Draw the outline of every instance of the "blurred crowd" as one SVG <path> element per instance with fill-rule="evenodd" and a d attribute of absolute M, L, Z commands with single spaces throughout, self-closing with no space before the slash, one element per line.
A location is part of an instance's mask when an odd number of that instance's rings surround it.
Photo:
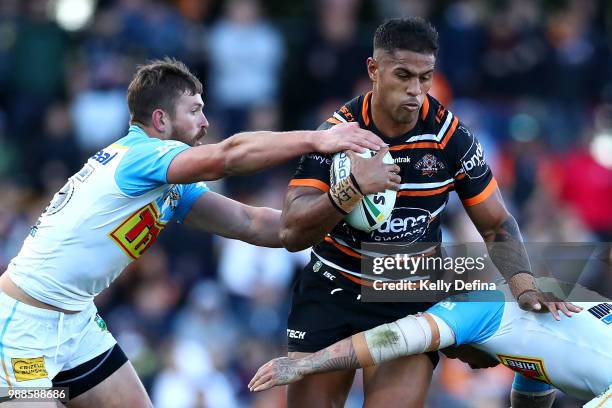
<path fill-rule="evenodd" d="M 204 82 L 205 113 L 211 123 L 210 140 L 216 141 L 242 130 L 279 130 L 315 128 L 340 105 L 370 87 L 365 65 L 375 27 L 385 18 L 418 14 L 432 21 L 440 33 L 441 46 L 432 94 L 451 109 L 480 139 L 510 209 L 520 223 L 526 242 L 612 242 L 612 3 L 605 0 L 325 0 L 288 2 L 281 0 L 98 0 L 92 19 L 81 30 L 71 31 L 61 27 L 51 13 L 55 0 L 1 0 L 0 9 L 0 273 L 17 252 L 27 232 L 54 193 L 94 151 L 125 135 L 129 118 L 125 98 L 127 85 L 138 64 L 167 55 L 183 60 Z M 251 395 L 245 386 L 260 364 L 286 352 L 285 332 L 289 290 L 296 273 L 308 258 L 308 252 L 293 254 L 283 250 L 258 248 L 168 224 L 157 244 L 97 299 L 99 311 L 136 368 L 157 407 L 271 407 L 283 405 L 283 389 Z M 507 369 L 473 371 L 458 362 L 444 359 L 435 372 L 429 407 L 506 407 L 512 375 Z M 212 189 L 248 203 L 280 208 L 295 162 L 254 176 L 209 183 Z M 445 219 L 444 241 L 472 241 L 480 239 L 455 199 Z M 612 276 L 609 266 L 593 271 L 587 279 L 610 291 Z M 361 406 L 359 378 L 346 406 Z M 576 407 L 576 402 L 561 397 L 555 407 Z"/>

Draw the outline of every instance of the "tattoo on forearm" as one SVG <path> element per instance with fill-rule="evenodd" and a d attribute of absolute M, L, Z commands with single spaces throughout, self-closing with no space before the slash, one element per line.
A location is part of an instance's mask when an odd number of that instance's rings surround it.
<path fill-rule="evenodd" d="M 485 236 L 491 259 L 502 275 L 507 279 L 519 272 L 530 272 L 531 268 L 528 257 L 517 222 L 511 215 L 498 227 L 494 234 Z"/>
<path fill-rule="evenodd" d="M 311 367 L 313 371 L 320 372 L 345 369 L 353 369 L 359 367 L 359 362 L 354 348 L 351 339 L 349 338 L 341 341 L 306 358 L 312 365 Z"/>

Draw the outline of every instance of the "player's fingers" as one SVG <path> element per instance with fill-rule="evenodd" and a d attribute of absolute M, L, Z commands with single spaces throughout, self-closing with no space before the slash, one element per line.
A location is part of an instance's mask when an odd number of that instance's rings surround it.
<path fill-rule="evenodd" d="M 388 164 L 386 165 L 385 166 L 388 171 L 398 174 L 401 170 L 400 167 L 395 164 Z"/>
<path fill-rule="evenodd" d="M 568 309 L 565 302 L 559 302 L 557 305 L 558 309 L 565 315 L 568 317 L 572 318 L 572 314 Z"/>
<path fill-rule="evenodd" d="M 570 302 L 565 302 L 565 304 L 568 310 L 572 311 L 570 312 L 578 313 L 582 311 L 583 309 L 583 308 Z"/>
<path fill-rule="evenodd" d="M 275 382 L 271 380 L 261 384 L 254 388 L 252 391 L 257 392 L 264 391 L 271 388 L 276 384 Z"/>
<path fill-rule="evenodd" d="M 361 153 L 366 152 L 367 148 L 371 148 L 370 147 L 361 145 L 361 144 L 354 143 L 343 141 L 340 145 L 340 149 L 342 150 L 346 150 L 348 156 L 348 153 L 352 153 L 354 152 Z M 350 154 L 349 157 L 351 157 Z"/>
<path fill-rule="evenodd" d="M 263 366 L 259 368 L 249 383 L 249 388 L 250 388 L 261 382 L 261 378 L 264 374 L 266 371 L 265 366 Z"/>
<path fill-rule="evenodd" d="M 381 148 L 387 145 L 386 144 L 379 136 L 378 136 L 372 132 L 367 130 L 361 130 L 360 133 L 366 141 L 367 140 L 371 145 L 375 146 L 374 147 L 370 149 L 378 151 Z"/>
<path fill-rule="evenodd" d="M 557 307 L 555 302 L 545 302 L 544 304 L 553 316 L 556 319 L 554 320 L 560 321 L 560 316 L 558 312 Z"/>
<path fill-rule="evenodd" d="M 390 181 L 391 181 L 398 184 L 401 183 L 401 177 L 398 175 L 394 173 L 391 173 L 390 176 Z"/>
<path fill-rule="evenodd" d="M 400 188 L 400 184 L 396 182 L 390 181 L 388 181 L 385 187 L 385 189 L 396 191 L 398 191 Z"/>
<path fill-rule="evenodd" d="M 389 150 L 389 147 L 385 145 L 386 146 L 381 147 L 381 148 L 378 152 L 375 157 L 380 161 L 382 162 L 384 158 L 384 157 Z"/>
<path fill-rule="evenodd" d="M 265 383 L 269 381 L 270 381 L 271 377 L 272 377 L 270 373 L 259 376 L 257 379 L 249 388 L 251 389 L 255 389 Z"/>

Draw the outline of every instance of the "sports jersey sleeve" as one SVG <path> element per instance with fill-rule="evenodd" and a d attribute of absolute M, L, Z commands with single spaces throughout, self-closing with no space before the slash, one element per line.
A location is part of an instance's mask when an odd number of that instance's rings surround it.
<path fill-rule="evenodd" d="M 457 345 L 476 343 L 482 343 L 493 335 L 499 327 L 503 315 L 504 303 L 503 293 L 496 291 L 482 291 L 480 292 L 473 292 L 449 297 L 446 301 L 439 302 L 427 310 L 427 312 L 435 315 L 443 320 L 450 326 L 454 333 Z"/>
<path fill-rule="evenodd" d="M 206 184 L 202 182 L 188 184 L 184 185 L 180 185 L 181 193 L 181 199 L 175 214 L 176 219 L 178 223 L 182 223 L 187 215 L 191 209 L 196 200 L 203 194 L 209 191 L 209 189 Z"/>
<path fill-rule="evenodd" d="M 304 186 L 313 187 L 325 192 L 329 191 L 330 185 L 331 156 L 317 153 L 312 153 L 301 156 L 295 173 L 288 186 Z M 331 128 L 335 123 L 327 121 L 318 127 L 318 130 L 323 130 Z"/>
<path fill-rule="evenodd" d="M 551 390 L 555 388 L 552 385 L 526 377 L 517 372 L 515 375 L 512 386 L 512 389 L 523 394 L 532 395 L 540 395 L 547 394 Z"/>
<path fill-rule="evenodd" d="M 175 141 L 162 140 L 155 138 L 150 138 L 133 146 L 131 146 L 119 165 L 115 174 L 115 179 L 122 192 L 130 196 L 138 196 L 167 183 L 167 171 L 172 160 L 180 153 L 190 147 L 186 143 Z"/>
<path fill-rule="evenodd" d="M 445 151 L 453 167 L 454 185 L 457 193 L 465 206 L 470 206 L 478 204 L 487 199 L 495 190 L 497 184 L 485 159 L 483 148 L 478 140 L 468 128 L 460 122 L 450 138 Z"/>

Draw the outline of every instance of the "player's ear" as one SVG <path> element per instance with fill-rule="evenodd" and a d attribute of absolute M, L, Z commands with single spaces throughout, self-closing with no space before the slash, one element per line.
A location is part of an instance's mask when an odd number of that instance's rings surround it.
<path fill-rule="evenodd" d="M 371 81 L 376 81 L 376 77 L 378 70 L 378 63 L 373 57 L 369 57 L 367 60 L 367 69 L 368 75 Z"/>
<path fill-rule="evenodd" d="M 164 133 L 168 124 L 169 120 L 168 115 L 163 110 L 158 108 L 159 109 L 155 109 L 151 115 L 151 122 L 153 127 L 159 132 Z"/>

